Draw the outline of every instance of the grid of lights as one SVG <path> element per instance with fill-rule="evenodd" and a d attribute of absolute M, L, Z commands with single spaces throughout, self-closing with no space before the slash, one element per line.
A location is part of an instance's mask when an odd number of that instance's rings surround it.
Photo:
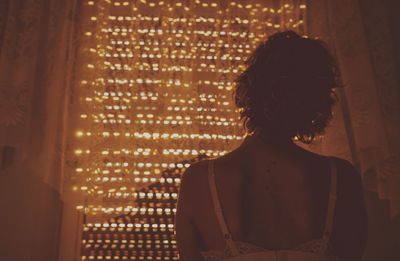
<path fill-rule="evenodd" d="M 285 3 L 274 0 L 243 5 L 238 1 L 197 0 L 193 1 L 100 0 L 85 2 L 82 41 L 79 56 L 82 66 L 79 71 L 76 95 L 79 99 L 76 109 L 78 117 L 74 122 L 74 136 L 72 140 L 71 170 L 69 174 L 69 187 L 84 199 L 77 207 L 86 217 L 83 233 L 82 250 L 82 260 L 178 260 L 173 233 L 175 208 L 181 174 L 190 164 L 189 159 L 223 155 L 241 143 L 244 133 L 232 100 L 233 80 L 243 68 L 245 60 L 258 43 L 277 30 L 292 29 L 304 35 L 306 6 L 298 1 Z"/>
<path fill-rule="evenodd" d="M 83 229 L 82 252 L 82 260 L 178 260 L 178 255 L 174 233 L 174 217 L 176 210 L 176 201 L 178 196 L 179 178 L 181 176 L 183 169 L 176 166 L 173 168 L 169 168 L 162 173 L 160 180 L 140 190 L 136 194 L 135 207 L 129 206 L 129 202 L 121 201 L 121 205 L 125 203 L 127 207 L 119 209 L 110 209 L 109 211 L 120 215 L 103 222 L 90 222 L 86 223 Z M 183 165 L 190 164 L 196 160 L 201 160 L 201 157 L 183 162 Z"/>

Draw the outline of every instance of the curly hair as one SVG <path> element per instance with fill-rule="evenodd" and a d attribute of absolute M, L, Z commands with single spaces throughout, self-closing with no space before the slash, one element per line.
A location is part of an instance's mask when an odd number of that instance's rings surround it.
<path fill-rule="evenodd" d="M 252 132 L 259 128 L 274 133 L 283 133 L 288 137 L 297 139 L 306 144 L 311 143 L 317 134 L 322 134 L 325 128 L 332 117 L 332 108 L 338 99 L 332 88 L 340 86 L 338 66 L 333 56 L 329 51 L 325 43 L 320 40 L 302 37 L 293 31 L 284 31 L 272 35 L 264 42 L 260 44 L 246 61 L 247 68 L 238 76 L 233 94 L 235 103 L 240 113 L 240 120 L 244 120 L 243 125 L 247 132 Z"/>

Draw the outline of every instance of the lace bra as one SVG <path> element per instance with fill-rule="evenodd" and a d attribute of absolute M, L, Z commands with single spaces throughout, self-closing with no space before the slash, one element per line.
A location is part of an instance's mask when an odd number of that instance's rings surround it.
<path fill-rule="evenodd" d="M 331 174 L 330 191 L 327 218 L 323 235 L 322 237 L 302 244 L 294 248 L 285 250 L 275 250 L 267 249 L 244 241 L 233 240 L 224 219 L 216 187 L 213 159 L 208 161 L 208 178 L 214 209 L 218 222 L 223 234 L 226 245 L 225 250 L 216 250 L 202 251 L 201 254 L 205 261 L 273 261 L 340 261 L 341 259 L 327 255 L 330 237 L 332 229 L 335 205 L 336 201 L 336 188 L 337 178 L 336 167 L 333 158 L 330 158 Z"/>

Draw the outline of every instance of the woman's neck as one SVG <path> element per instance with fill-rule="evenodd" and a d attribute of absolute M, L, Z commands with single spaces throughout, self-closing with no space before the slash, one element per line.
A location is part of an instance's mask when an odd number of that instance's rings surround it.
<path fill-rule="evenodd" d="M 263 142 L 264 145 L 268 147 L 273 147 L 277 146 L 281 147 L 282 146 L 286 147 L 287 146 L 291 146 L 295 145 L 291 137 L 283 132 L 275 132 L 261 129 L 257 128 L 252 135 L 253 136 Z"/>

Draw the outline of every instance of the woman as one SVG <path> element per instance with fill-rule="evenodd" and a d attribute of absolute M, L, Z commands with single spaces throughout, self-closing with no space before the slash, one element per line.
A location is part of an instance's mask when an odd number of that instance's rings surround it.
<path fill-rule="evenodd" d="M 238 77 L 235 92 L 235 103 L 239 109 L 248 134 L 241 145 L 236 149 L 218 158 L 201 161 L 191 165 L 183 174 L 177 207 L 176 224 L 176 237 L 181 261 L 213 260 L 252 261 L 266 260 L 299 261 L 348 260 L 354 261 L 361 260 L 366 240 L 366 216 L 360 175 L 348 161 L 339 158 L 322 156 L 303 149 L 294 143 L 293 138 L 305 143 L 310 143 L 316 135 L 322 133 L 332 117 L 332 107 L 337 100 L 332 88 L 337 86 L 337 68 L 334 60 L 322 41 L 302 37 L 291 31 L 274 34 L 258 47 L 247 61 L 247 69 Z"/>

